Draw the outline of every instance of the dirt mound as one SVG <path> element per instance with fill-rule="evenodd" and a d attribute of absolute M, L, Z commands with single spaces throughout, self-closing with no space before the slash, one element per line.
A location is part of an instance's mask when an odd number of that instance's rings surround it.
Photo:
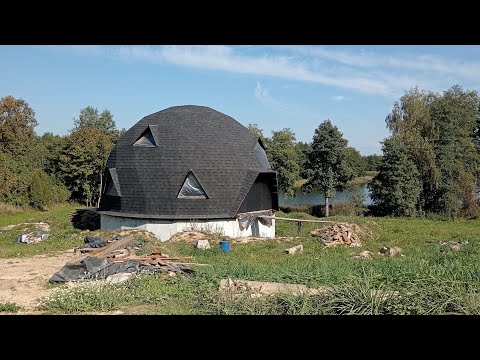
<path fill-rule="evenodd" d="M 127 230 L 116 230 L 111 232 L 116 235 L 121 237 L 130 236 L 136 237 L 137 236 L 142 236 L 149 240 L 155 240 L 157 239 L 153 233 L 145 230 L 131 229 Z"/>
<path fill-rule="evenodd" d="M 199 240 L 203 240 L 207 238 L 206 234 L 201 232 L 195 231 L 185 231 L 187 232 L 183 232 L 177 233 L 170 238 L 169 242 L 182 242 L 193 243 Z"/>
<path fill-rule="evenodd" d="M 317 229 L 311 232 L 311 235 L 320 239 L 325 246 L 330 247 L 334 247 L 340 245 L 344 245 L 352 247 L 358 247 L 362 246 L 361 241 L 361 237 L 364 238 L 373 237 L 373 232 L 356 224 L 350 223 L 340 223 Z"/>

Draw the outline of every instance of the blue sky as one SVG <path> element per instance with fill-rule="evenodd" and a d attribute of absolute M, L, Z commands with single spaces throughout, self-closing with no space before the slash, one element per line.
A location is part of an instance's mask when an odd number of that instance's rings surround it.
<path fill-rule="evenodd" d="M 187 104 L 208 106 L 233 117 L 242 124 L 257 123 L 268 137 L 272 131 L 290 127 L 295 133 L 298 141 L 311 141 L 315 129 L 327 117 L 338 127 L 348 141 L 364 155 L 376 153 L 381 154 L 381 141 L 389 135 L 385 125 L 385 118 L 391 110 L 394 102 L 412 87 L 441 92 L 458 83 L 465 89 L 478 91 L 480 87 L 480 46 L 258 46 L 138 46 L 77 46 L 0 46 L 0 97 L 9 95 L 26 100 L 34 110 L 39 124 L 35 129 L 37 133 L 52 132 L 56 134 L 67 134 L 80 110 L 88 105 L 111 111 L 119 128 L 129 128 L 143 117 L 168 107 Z"/>

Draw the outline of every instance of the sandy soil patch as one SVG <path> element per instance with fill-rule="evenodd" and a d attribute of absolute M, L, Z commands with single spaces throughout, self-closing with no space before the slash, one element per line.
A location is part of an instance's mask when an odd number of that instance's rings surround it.
<path fill-rule="evenodd" d="M 46 286 L 49 278 L 69 261 L 78 256 L 71 250 L 58 253 L 57 255 L 51 256 L 40 255 L 26 258 L 18 258 L 0 259 L 0 302 L 3 303 L 11 302 L 24 307 L 26 311 L 31 310 L 37 305 L 40 298 L 50 293 L 54 289 L 47 289 Z"/>

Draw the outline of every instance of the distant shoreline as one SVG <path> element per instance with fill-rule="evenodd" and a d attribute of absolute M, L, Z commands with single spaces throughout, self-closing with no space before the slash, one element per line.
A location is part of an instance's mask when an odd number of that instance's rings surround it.
<path fill-rule="evenodd" d="M 367 183 L 373 179 L 378 173 L 377 171 L 365 171 L 365 175 L 363 176 L 357 177 L 353 179 L 347 183 L 347 186 L 359 186 Z M 294 190 L 300 190 L 301 186 L 307 181 L 304 179 L 300 179 L 295 182 L 294 187 L 293 185 Z"/>

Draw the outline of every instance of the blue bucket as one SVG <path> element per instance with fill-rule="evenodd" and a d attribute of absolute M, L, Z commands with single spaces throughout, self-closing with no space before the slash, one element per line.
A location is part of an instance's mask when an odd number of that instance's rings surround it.
<path fill-rule="evenodd" d="M 228 241 L 220 241 L 219 244 L 221 248 L 222 251 L 229 252 L 230 250 L 230 242 Z"/>

